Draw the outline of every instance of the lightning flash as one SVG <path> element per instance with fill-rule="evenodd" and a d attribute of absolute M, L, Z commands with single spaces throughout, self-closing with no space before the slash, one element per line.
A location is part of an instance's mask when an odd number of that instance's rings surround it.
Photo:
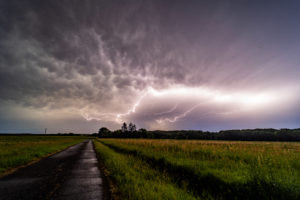
<path fill-rule="evenodd" d="M 81 115 L 87 120 L 112 121 L 117 123 L 121 123 L 135 113 L 136 113 L 139 107 L 143 107 L 143 103 L 146 102 L 150 98 L 155 98 L 156 101 L 152 104 L 159 104 L 161 99 L 169 99 L 171 103 L 169 104 L 175 103 L 167 110 L 163 110 L 153 113 L 147 113 L 147 114 L 155 117 L 157 123 L 162 123 L 164 122 L 173 123 L 185 117 L 199 108 L 202 104 L 227 105 L 233 104 L 247 110 L 255 110 L 265 108 L 275 104 L 279 101 L 281 97 L 273 92 L 252 93 L 240 92 L 236 92 L 230 93 L 222 91 L 201 87 L 194 88 L 192 87 L 177 86 L 167 89 L 161 90 L 157 90 L 151 87 L 150 87 L 139 95 L 137 99 L 127 111 L 123 113 L 102 113 L 86 111 L 81 110 Z M 194 103 L 184 103 L 185 100 L 190 100 L 192 99 Z"/>

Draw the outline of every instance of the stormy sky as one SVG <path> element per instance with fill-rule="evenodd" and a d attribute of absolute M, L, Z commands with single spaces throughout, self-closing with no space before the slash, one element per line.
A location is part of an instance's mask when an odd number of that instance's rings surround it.
<path fill-rule="evenodd" d="M 300 2 L 296 0 L 286 1 L 240 0 L 106 0 L 0 0 L 0 132 L 23 132 L 42 133 L 45 127 L 51 133 L 64 132 L 89 133 L 96 132 L 103 125 L 113 130 L 120 128 L 121 122 L 134 122 L 138 128 L 157 129 L 197 129 L 215 131 L 226 129 L 255 128 L 300 128 Z"/>

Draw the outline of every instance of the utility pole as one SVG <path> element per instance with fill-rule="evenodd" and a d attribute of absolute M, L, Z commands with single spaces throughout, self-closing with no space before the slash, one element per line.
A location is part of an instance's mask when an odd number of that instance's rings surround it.
<path fill-rule="evenodd" d="M 45 130 L 45 134 L 46 136 L 47 129 L 46 127 Z"/>

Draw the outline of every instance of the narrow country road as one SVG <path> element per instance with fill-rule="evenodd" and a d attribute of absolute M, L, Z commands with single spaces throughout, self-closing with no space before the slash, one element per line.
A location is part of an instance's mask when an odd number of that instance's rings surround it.
<path fill-rule="evenodd" d="M 23 168 L 12 174 L 0 179 L 0 199 L 11 200 L 20 199 L 24 200 L 28 199 L 32 200 L 37 199 L 62 199 L 66 200 L 73 199 L 79 200 L 96 199 L 105 199 L 102 178 L 99 170 L 95 150 L 94 152 L 92 141 L 88 140 L 68 148 L 63 151 L 53 155 L 27 167 Z"/>

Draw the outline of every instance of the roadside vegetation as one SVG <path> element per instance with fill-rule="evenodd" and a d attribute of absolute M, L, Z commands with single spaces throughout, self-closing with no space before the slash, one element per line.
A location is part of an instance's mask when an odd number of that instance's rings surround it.
<path fill-rule="evenodd" d="M 208 199 L 300 199 L 300 143 L 294 142 L 244 142 L 222 141 L 184 140 L 162 140 L 128 139 L 99 139 L 95 142 L 97 151 L 99 154 L 111 176 L 116 182 L 117 187 L 120 189 L 121 194 L 129 199 L 174 199 L 163 196 L 170 189 L 166 188 L 160 193 L 155 189 L 148 189 L 149 185 L 157 185 L 156 182 L 163 181 L 168 183 L 181 192 L 184 191 L 187 195 L 191 195 L 195 198 Z M 142 182 L 136 181 L 137 177 L 143 180 Z M 143 193 L 144 198 L 139 198 L 142 196 L 135 196 Z M 160 178 L 153 178 L 152 173 L 154 176 Z"/>
<path fill-rule="evenodd" d="M 179 199 L 185 200 L 194 199 L 199 199 L 199 197 L 194 196 L 192 193 L 183 188 L 178 187 L 176 184 L 171 181 L 171 177 L 164 173 L 156 170 L 152 168 L 152 166 L 146 163 L 141 159 L 135 156 L 128 154 L 124 154 L 118 153 L 108 147 L 98 140 L 94 140 L 95 148 L 97 153 L 106 167 L 108 175 L 113 179 L 117 187 L 118 198 L 121 199 L 135 200 L 162 199 L 170 199 L 174 200 Z"/>
<path fill-rule="evenodd" d="M 76 136 L 44 136 L 24 135 L 18 136 L 0 135 L 0 177 L 16 168 L 38 160 L 53 153 L 60 151 L 70 146 L 85 140 L 88 137 Z"/>

